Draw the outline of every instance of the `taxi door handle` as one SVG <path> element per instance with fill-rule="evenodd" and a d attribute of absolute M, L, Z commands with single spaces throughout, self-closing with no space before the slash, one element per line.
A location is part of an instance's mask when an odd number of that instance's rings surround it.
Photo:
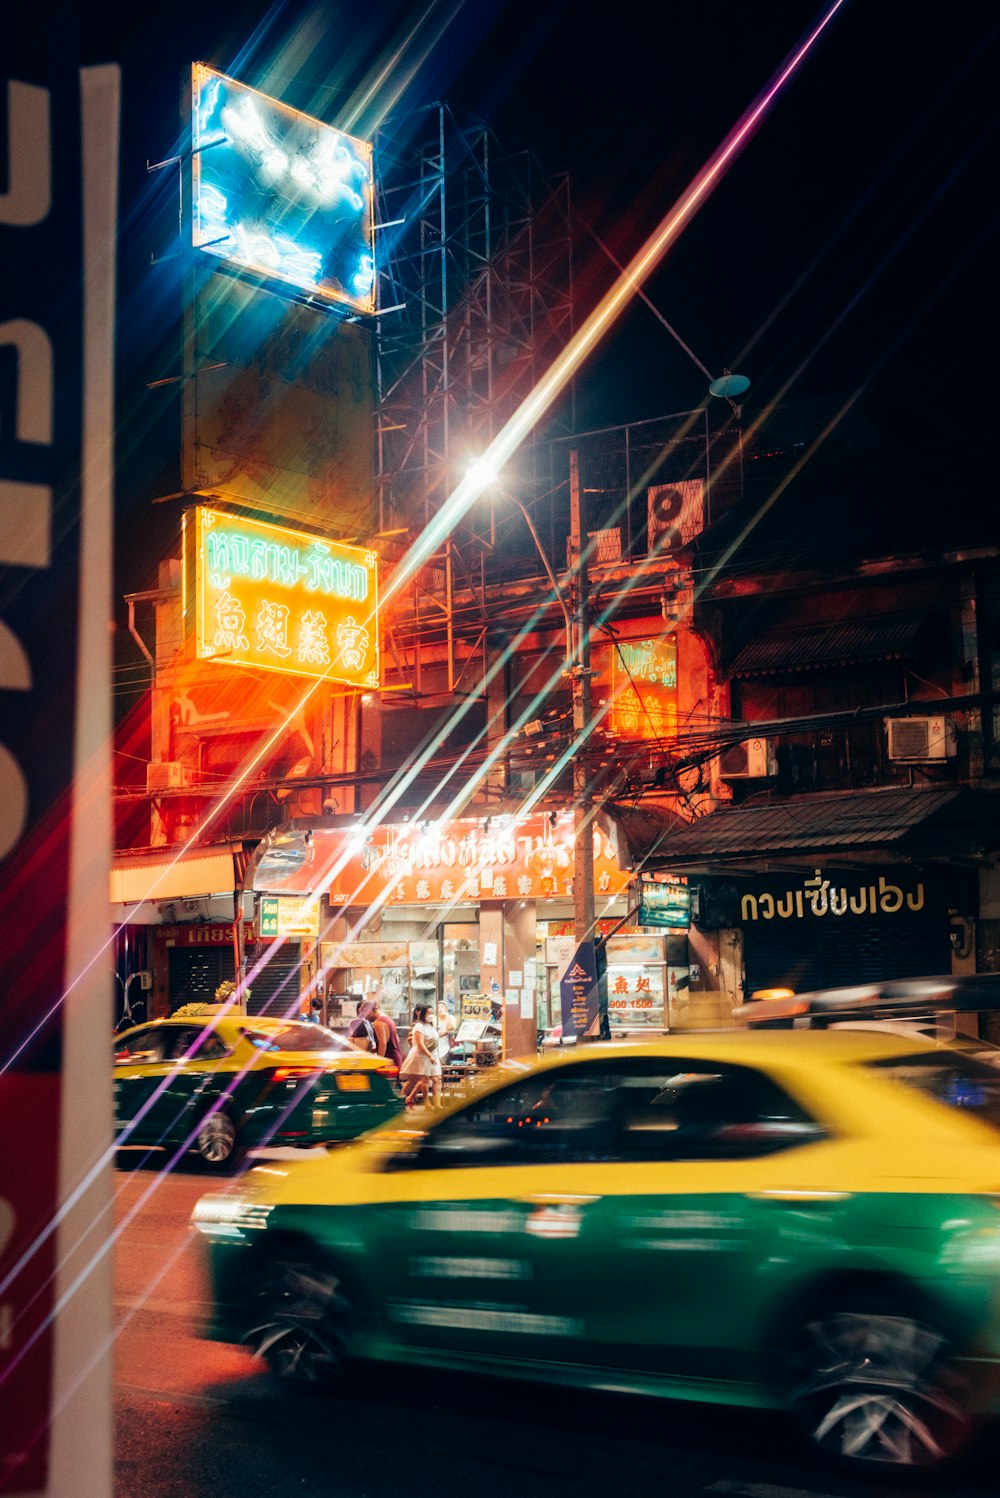
<path fill-rule="evenodd" d="M 519 1199 L 525 1203 L 538 1206 L 553 1205 L 564 1205 L 585 1206 L 601 1199 L 598 1195 L 584 1195 L 576 1193 L 541 1192 L 528 1194 Z"/>
<path fill-rule="evenodd" d="M 823 1189 L 819 1188 L 790 1188 L 764 1189 L 746 1193 L 747 1200 L 783 1202 L 791 1204 L 806 1203 L 838 1202 L 851 1199 L 855 1193 L 848 1191 Z"/>

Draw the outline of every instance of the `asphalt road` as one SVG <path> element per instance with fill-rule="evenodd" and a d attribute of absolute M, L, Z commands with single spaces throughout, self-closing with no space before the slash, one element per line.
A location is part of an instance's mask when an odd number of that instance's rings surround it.
<path fill-rule="evenodd" d="M 202 1340 L 197 1334 L 206 1296 L 195 1236 L 187 1224 L 196 1197 L 217 1183 L 193 1164 L 169 1176 L 130 1166 L 115 1175 L 120 1233 L 116 1257 L 116 1498 L 265 1498 L 337 1494 L 342 1498 L 584 1498 L 631 1494 L 749 1498 L 881 1498 L 890 1488 L 848 1480 L 799 1451 L 786 1421 L 775 1415 L 606 1394 L 556 1390 L 514 1382 L 382 1367 L 361 1370 L 349 1397 L 300 1397 L 277 1386 L 262 1367 L 240 1349 Z M 937 1486 L 951 1498 L 994 1498 L 1000 1461 L 1000 1435 L 992 1433 L 963 1474 Z"/>

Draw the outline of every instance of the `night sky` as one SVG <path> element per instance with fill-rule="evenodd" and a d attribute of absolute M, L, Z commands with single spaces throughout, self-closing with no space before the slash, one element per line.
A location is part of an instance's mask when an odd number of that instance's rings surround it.
<path fill-rule="evenodd" d="M 926 21 L 914 6 L 847 0 L 708 202 L 648 282 L 647 295 L 713 374 L 728 366 L 751 377 L 748 415 L 783 391 L 790 401 L 864 389 L 860 408 L 901 461 L 907 458 L 925 481 L 906 503 L 948 511 L 995 502 L 992 438 L 999 299 L 995 290 L 999 28 L 994 7 L 976 3 L 945 8 Z M 148 256 L 159 251 L 174 188 L 145 167 L 176 149 L 181 78 L 192 59 L 205 60 L 318 116 L 363 135 L 392 95 L 395 110 L 443 99 L 490 122 L 507 142 L 531 147 L 547 171 L 569 170 L 577 212 L 622 261 L 629 259 L 759 92 L 824 11 L 810 3 L 663 5 L 641 20 L 639 7 L 491 0 L 414 7 L 388 4 L 261 5 L 180 2 L 153 13 L 136 8 L 112 20 L 84 19 L 86 60 L 118 59 L 125 70 L 122 251 L 122 400 L 143 417 L 123 430 L 121 502 L 124 516 L 145 511 L 160 482 L 148 436 L 167 430 L 143 384 L 177 363 L 168 319 L 149 296 Z M 705 376 L 648 308 L 636 303 L 583 370 L 579 383 L 578 427 L 594 427 L 692 408 L 705 396 Z M 383 80 L 360 110 L 357 103 L 379 69 Z"/>

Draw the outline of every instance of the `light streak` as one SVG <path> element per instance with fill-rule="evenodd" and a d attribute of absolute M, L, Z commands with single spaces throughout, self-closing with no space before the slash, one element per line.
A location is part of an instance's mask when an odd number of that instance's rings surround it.
<path fill-rule="evenodd" d="M 701 208 L 768 111 L 783 87 L 794 75 L 846 0 L 836 0 L 778 71 L 702 169 L 509 421 L 481 456 L 474 469 L 461 480 L 394 573 L 382 596 L 387 603 L 429 559 L 480 496 L 487 475 L 504 467 L 598 343 L 697 211 Z"/>

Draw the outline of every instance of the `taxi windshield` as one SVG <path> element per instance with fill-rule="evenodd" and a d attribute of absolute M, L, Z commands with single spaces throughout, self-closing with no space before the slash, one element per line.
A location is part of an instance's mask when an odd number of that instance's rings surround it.
<path fill-rule="evenodd" d="M 964 1052 L 941 1049 L 909 1055 L 884 1058 L 868 1063 L 871 1068 L 921 1092 L 946 1106 L 965 1111 L 1000 1130 L 1000 1071 L 997 1067 Z"/>
<path fill-rule="evenodd" d="M 248 1026 L 243 1031 L 245 1038 L 258 1049 L 269 1051 L 316 1052 L 338 1051 L 345 1052 L 353 1049 L 348 1043 L 328 1029 L 319 1025 L 290 1023 L 278 1029 Z"/>

